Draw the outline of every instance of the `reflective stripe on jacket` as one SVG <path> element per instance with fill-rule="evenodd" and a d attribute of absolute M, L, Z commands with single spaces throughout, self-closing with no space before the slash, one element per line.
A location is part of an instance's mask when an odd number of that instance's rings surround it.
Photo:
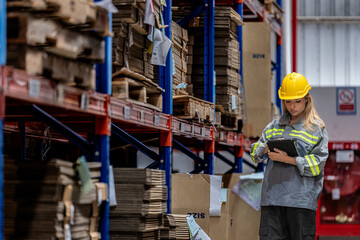
<path fill-rule="evenodd" d="M 290 118 L 290 114 L 286 113 L 279 119 L 274 120 L 263 130 L 262 135 L 258 142 L 252 144 L 250 154 L 254 162 L 259 162 L 268 159 L 267 163 L 262 188 L 262 193 L 261 206 L 268 206 L 272 205 L 303 208 L 317 210 L 317 202 L 323 187 L 324 172 L 324 168 L 328 155 L 328 140 L 327 131 L 318 126 L 314 126 L 315 130 L 311 132 L 304 127 L 304 119 L 302 118 L 296 123 L 289 127 Z M 299 154 L 296 158 L 296 166 L 294 165 L 273 161 L 268 158 L 268 154 L 263 154 L 268 140 L 279 139 L 277 138 L 292 139 L 296 139 L 296 146 Z"/>

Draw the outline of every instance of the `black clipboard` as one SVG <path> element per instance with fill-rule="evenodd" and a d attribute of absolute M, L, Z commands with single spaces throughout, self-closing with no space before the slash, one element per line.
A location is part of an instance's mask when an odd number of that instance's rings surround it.
<path fill-rule="evenodd" d="M 289 155 L 287 156 L 294 157 L 299 156 L 299 155 L 296 148 L 296 140 L 294 139 L 284 139 L 280 140 L 269 140 L 267 143 L 268 147 L 270 150 L 270 151 L 274 152 L 274 148 L 276 148 L 285 152 Z"/>

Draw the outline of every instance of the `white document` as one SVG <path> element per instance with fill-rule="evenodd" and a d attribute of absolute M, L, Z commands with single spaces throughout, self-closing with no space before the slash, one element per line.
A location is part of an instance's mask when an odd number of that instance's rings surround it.
<path fill-rule="evenodd" d="M 152 0 L 146 0 L 146 6 L 144 19 L 144 23 L 149 25 L 154 26 L 155 24 L 155 14 L 154 16 L 155 11 Z"/>
<path fill-rule="evenodd" d="M 96 5 L 106 9 L 110 12 L 113 13 L 117 13 L 118 11 L 118 9 L 113 5 L 112 0 L 103 0 L 101 1 L 95 2 Z"/>
<path fill-rule="evenodd" d="M 157 65 L 165 66 L 166 60 L 166 58 L 171 46 L 171 40 L 163 33 L 158 29 L 155 29 L 153 43 L 153 49 L 152 53 L 151 62 L 152 64 Z"/>
<path fill-rule="evenodd" d="M 186 217 L 188 226 L 189 227 L 190 235 L 191 238 L 195 236 L 197 234 L 200 229 L 200 227 L 196 222 L 193 216 L 191 215 Z"/>
<path fill-rule="evenodd" d="M 261 189 L 262 183 L 252 180 L 242 180 L 233 186 L 232 191 L 246 202 L 257 211 L 260 209 L 261 193 Z"/>
<path fill-rule="evenodd" d="M 201 228 L 198 233 L 195 237 L 194 240 L 211 240 L 211 239 Z"/>
<path fill-rule="evenodd" d="M 109 165 L 109 205 L 112 206 L 116 206 L 117 204 L 115 188 L 114 179 L 113 169 L 112 165 Z"/>
<path fill-rule="evenodd" d="M 221 189 L 222 177 L 220 176 L 210 175 L 210 208 L 209 210 L 210 216 L 221 216 Z"/>

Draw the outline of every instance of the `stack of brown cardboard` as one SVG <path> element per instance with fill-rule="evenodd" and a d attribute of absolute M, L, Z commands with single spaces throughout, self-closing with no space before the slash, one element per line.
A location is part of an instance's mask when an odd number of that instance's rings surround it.
<path fill-rule="evenodd" d="M 162 225 L 160 228 L 160 239 L 176 239 L 176 222 L 174 216 L 171 214 L 163 214 L 162 217 Z"/>
<path fill-rule="evenodd" d="M 236 116 L 242 117 L 242 107 L 240 79 L 239 71 L 240 65 L 240 59 L 239 44 L 237 36 L 237 26 L 243 24 L 240 15 L 231 7 L 223 7 L 215 6 L 215 22 L 214 60 L 216 76 L 216 105 L 221 105 L 226 113 L 232 114 Z M 191 80 L 193 85 L 194 96 L 197 97 L 202 98 L 204 93 L 203 81 L 204 77 L 204 69 L 203 65 L 204 59 L 204 45 L 203 22 L 203 16 L 198 18 L 198 24 L 194 27 L 190 26 L 189 31 L 189 36 L 194 35 L 193 60 Z M 180 18 L 180 13 L 185 14 L 190 10 L 183 7 L 181 8 L 174 8 L 175 11 L 173 15 L 175 19 Z"/>
<path fill-rule="evenodd" d="M 211 176 L 204 174 L 196 174 L 192 175 L 186 174 L 172 174 L 172 212 L 179 214 L 191 214 L 199 225 L 209 236 L 213 240 L 249 239 L 254 240 L 258 239 L 258 235 L 260 216 L 260 212 L 255 210 L 243 200 L 230 190 L 239 180 L 240 174 L 226 174 L 222 176 L 222 184 L 226 189 L 227 195 L 226 202 L 222 202 L 221 207 L 221 212 L 220 216 L 210 216 L 210 200 Z"/>
<path fill-rule="evenodd" d="M 160 236 L 159 231 L 162 221 L 162 213 L 166 212 L 167 189 L 165 185 L 165 171 L 148 169 L 122 168 L 114 168 L 114 177 L 117 205 L 111 208 L 110 213 L 110 231 L 111 239 L 158 239 Z"/>
<path fill-rule="evenodd" d="M 98 239 L 99 235 L 97 231 L 99 218 L 98 211 L 98 192 L 95 186 L 90 189 L 85 193 L 82 189 L 81 183 L 78 178 L 74 163 L 56 159 L 49 162 L 19 162 L 15 165 L 14 161 L 5 161 L 5 167 L 12 175 L 5 175 L 5 192 L 10 193 L 5 195 L 5 207 L 12 210 L 5 213 L 5 222 L 14 217 L 11 222 L 13 229 L 6 229 L 5 234 L 10 239 L 60 239 L 65 237 L 65 235 L 71 235 L 71 239 Z M 99 177 L 100 163 L 91 164 L 90 171 L 89 182 L 91 176 Z M 107 199 L 107 194 L 106 187 L 98 183 L 102 190 L 101 200 Z M 5 227 L 9 226 L 5 223 Z"/>
<path fill-rule="evenodd" d="M 173 89 L 177 86 L 182 83 L 186 83 L 187 69 L 187 65 L 188 43 L 188 32 L 177 24 L 176 22 L 172 21 L 172 41 L 173 57 L 175 65 L 175 74 L 173 77 Z"/>
<path fill-rule="evenodd" d="M 271 95 L 271 34 L 270 23 L 259 23 L 247 23 L 243 28 L 243 46 L 244 52 L 243 56 L 244 62 L 243 61 L 244 75 L 244 85 L 246 102 L 247 118 L 247 124 L 244 128 L 244 133 L 249 137 L 257 137 L 261 136 L 262 131 L 271 120 L 272 118 Z M 259 97 L 259 93 L 261 93 L 261 97 Z"/>
<path fill-rule="evenodd" d="M 123 66 L 150 79 L 154 80 L 154 67 L 150 62 L 150 56 L 148 49 L 151 41 L 147 40 L 147 35 L 149 31 L 149 27 L 144 22 L 145 6 L 146 0 L 117 0 L 112 3 L 119 9 L 118 13 L 113 14 L 113 29 L 114 35 L 113 48 L 113 57 L 114 69 L 115 71 L 120 70 Z M 160 8 L 160 0 L 153 1 L 155 11 L 155 15 L 158 15 Z"/>
<path fill-rule="evenodd" d="M 105 9 L 98 7 L 92 1 L 64 1 L 50 0 L 41 2 L 27 1 L 11 1 L 8 6 L 7 17 L 8 34 L 7 37 L 7 64 L 17 68 L 25 70 L 28 74 L 42 76 L 63 84 L 74 86 L 87 89 L 95 89 L 95 63 L 102 63 L 105 59 L 105 44 L 103 37 L 109 35 L 109 24 L 107 12 L 104 16 Z"/>
<path fill-rule="evenodd" d="M 186 216 L 188 215 L 178 214 L 172 214 L 176 223 L 176 227 L 175 229 L 176 235 L 176 239 L 185 239 L 189 240 L 190 237 L 189 228 L 188 226 Z"/>

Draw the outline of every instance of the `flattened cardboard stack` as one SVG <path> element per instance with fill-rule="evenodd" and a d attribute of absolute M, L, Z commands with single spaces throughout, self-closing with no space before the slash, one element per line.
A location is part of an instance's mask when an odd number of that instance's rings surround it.
<path fill-rule="evenodd" d="M 162 213 L 166 212 L 167 189 L 165 183 L 165 171 L 148 169 L 124 168 L 114 168 L 114 177 L 117 205 L 117 206 L 111 208 L 110 213 L 110 239 L 124 239 L 128 240 L 133 239 L 160 239 L 160 232 L 159 232 L 162 221 Z"/>
<path fill-rule="evenodd" d="M 187 67 L 188 45 L 188 34 L 187 30 L 184 29 L 179 26 L 176 22 L 172 21 L 172 41 L 173 57 L 175 65 L 175 74 L 173 77 L 173 89 L 176 89 L 176 85 L 177 86 L 182 83 L 186 83 L 187 71 Z"/>
<path fill-rule="evenodd" d="M 97 201 L 97 191 L 94 186 L 86 195 L 82 191 L 80 182 L 73 163 L 57 159 L 52 160 L 46 163 L 42 162 L 22 162 L 17 163 L 13 160 L 5 159 L 5 183 L 4 187 L 5 199 L 5 239 L 64 239 L 66 235 L 71 235 L 71 239 L 99 239 L 100 235 L 97 231 L 99 219 Z M 92 176 L 99 176 L 100 163 L 96 163 L 91 166 L 90 171 Z"/>
<path fill-rule="evenodd" d="M 169 214 L 163 214 L 162 217 L 162 223 L 160 229 L 160 239 L 176 239 L 176 222 L 173 215 Z"/>
<path fill-rule="evenodd" d="M 186 216 L 188 215 L 176 214 L 172 214 L 173 217 L 176 223 L 176 239 L 186 239 L 188 240 L 190 237 L 189 228 L 188 226 Z"/>
<path fill-rule="evenodd" d="M 144 0 L 116 0 L 112 2 L 120 11 L 117 13 L 113 14 L 113 31 L 115 35 L 113 42 L 113 66 L 114 71 L 119 71 L 123 66 L 152 80 L 154 79 L 154 67 L 150 62 L 150 55 L 147 51 L 150 45 L 150 41 L 148 39 L 147 41 L 148 27 L 144 22 L 145 5 L 146 1 Z M 153 1 L 156 14 L 160 12 L 160 4 L 159 0 Z"/>
<path fill-rule="evenodd" d="M 215 9 L 215 50 L 214 48 L 216 79 L 216 104 L 222 106 L 225 112 L 241 117 L 242 115 L 242 104 L 241 95 L 240 76 L 238 72 L 240 67 L 240 62 L 239 43 L 237 37 L 237 26 L 243 24 L 239 14 L 238 15 L 232 7 L 217 7 Z M 203 16 L 198 17 L 199 24 L 194 27 L 191 25 L 189 28 L 189 36 L 194 35 L 193 59 L 191 79 L 193 85 L 194 97 L 203 97 L 203 76 L 204 72 L 203 63 L 204 58 L 203 55 L 204 51 Z M 179 8 L 173 8 L 173 18 L 178 19 L 191 10 L 186 7 L 181 7 Z"/>
<path fill-rule="evenodd" d="M 94 63 L 100 63 L 104 61 L 105 57 L 105 43 L 102 37 L 109 34 L 107 12 L 89 1 L 66 1 L 51 0 L 47 1 L 9 1 L 7 15 L 8 28 L 7 41 L 7 64 L 24 70 L 29 74 L 41 76 L 69 85 L 87 89 L 95 89 L 95 67 Z"/>

